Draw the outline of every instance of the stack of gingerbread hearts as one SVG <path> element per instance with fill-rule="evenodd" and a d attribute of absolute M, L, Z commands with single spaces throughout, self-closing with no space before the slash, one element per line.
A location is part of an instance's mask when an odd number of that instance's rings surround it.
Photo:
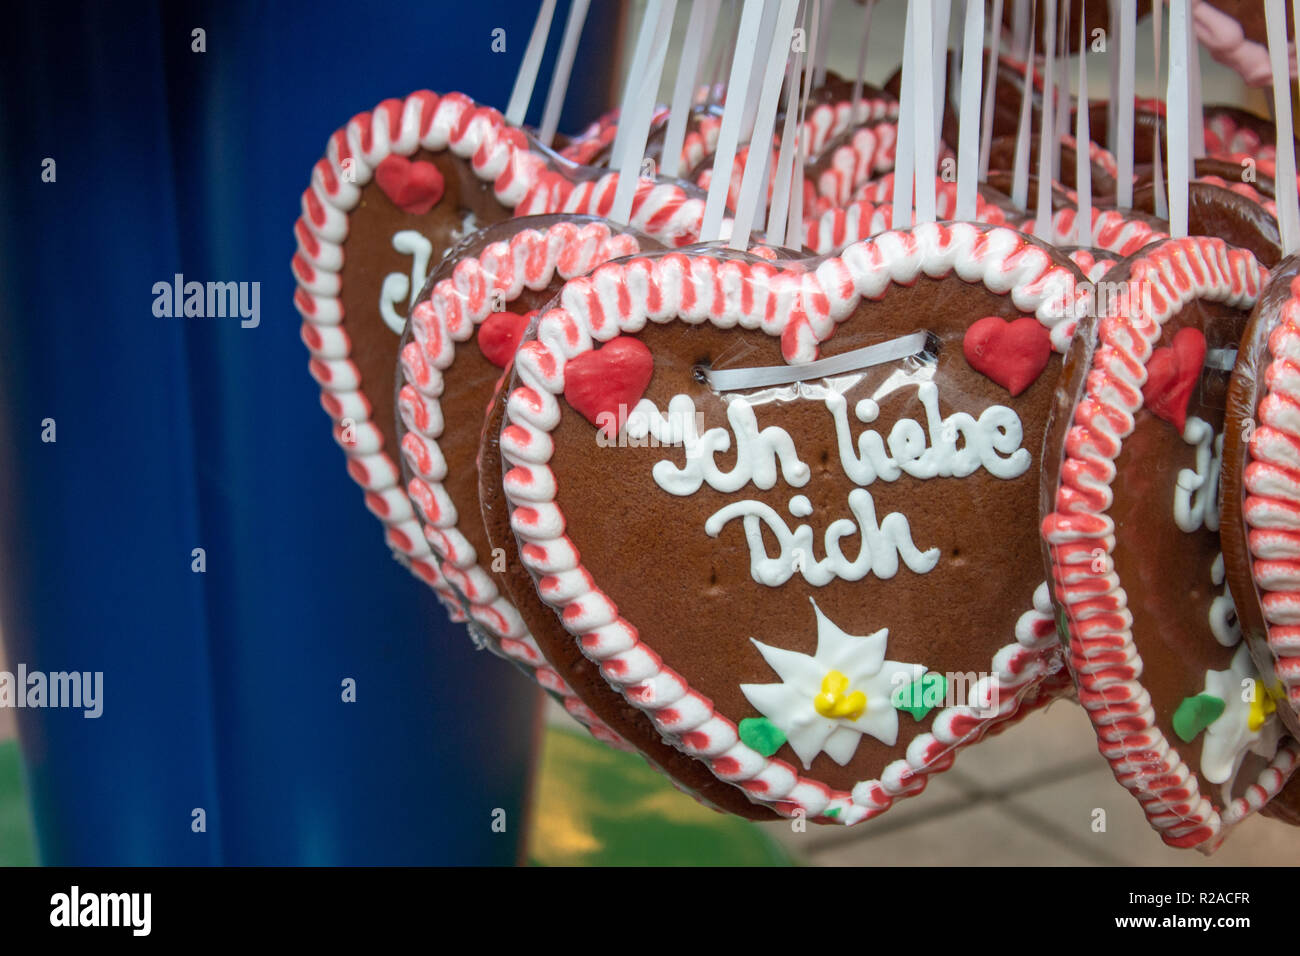
<path fill-rule="evenodd" d="M 1062 699 L 1077 700 L 1092 718 L 1101 752 L 1167 844 L 1212 850 L 1254 810 L 1290 820 L 1300 695 L 1300 417 L 1296 419 L 1300 294 L 1292 295 L 1296 179 L 1291 131 L 1236 109 L 1193 105 L 1172 70 L 1169 102 L 1140 99 L 1133 87 L 1133 26 L 1101 4 L 1033 4 L 1028 22 L 984 31 L 982 4 L 966 4 L 963 48 L 945 61 L 928 40 L 946 30 L 930 3 L 909 2 L 903 68 L 883 90 L 827 72 L 819 4 L 746 4 L 732 30 L 693 6 L 671 103 L 655 105 L 669 24 L 646 16 L 621 107 L 553 151 L 553 122 L 525 131 L 517 95 L 504 116 L 459 94 L 419 93 L 358 116 L 332 138 L 303 201 L 294 266 L 312 370 L 353 474 L 398 553 L 481 645 L 522 669 L 600 740 L 636 752 L 702 803 L 742 816 L 853 825 L 876 817 L 960 760 L 979 760 L 978 742 Z M 1085 49 L 1096 17 L 1119 25 L 1115 96 L 1072 103 L 1061 57 Z M 1174 0 L 1169 51 L 1186 42 L 1187 3 Z M 963 81 L 949 104 L 941 76 L 960 67 Z M 734 47 L 727 83 L 708 73 Z"/>

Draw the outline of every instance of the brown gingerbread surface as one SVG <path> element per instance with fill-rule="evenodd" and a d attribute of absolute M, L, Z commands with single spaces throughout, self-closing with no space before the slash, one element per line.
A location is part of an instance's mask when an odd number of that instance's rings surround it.
<path fill-rule="evenodd" d="M 1221 552 L 1218 532 L 1201 527 L 1193 533 L 1183 532 L 1174 522 L 1174 494 L 1182 469 L 1196 470 L 1196 448 L 1179 435 L 1175 426 L 1143 408 L 1117 459 L 1112 514 L 1116 528 L 1115 571 L 1126 586 L 1135 644 L 1143 662 L 1142 682 L 1150 694 L 1157 724 L 1187 765 L 1197 771 L 1200 790 L 1221 808 L 1220 788 L 1200 775 L 1202 739 L 1185 742 L 1173 731 L 1172 717 L 1182 700 L 1202 693 L 1206 670 L 1227 670 L 1235 651 L 1216 642 L 1207 625 L 1212 601 L 1224 593 L 1226 587 L 1212 585 L 1211 568 Z M 1180 328 L 1199 328 L 1205 335 L 1208 350 L 1235 350 L 1246 317 L 1242 311 L 1214 303 L 1195 302 L 1167 321 L 1156 348 L 1168 348 Z M 1205 367 L 1186 414 L 1209 423 L 1216 436 L 1222 434 L 1229 372 Z"/>
<path fill-rule="evenodd" d="M 564 402 L 552 462 L 567 533 L 601 588 L 652 649 L 730 721 L 759 716 L 739 685 L 780 681 L 750 640 L 812 655 L 817 647 L 817 628 L 810 597 L 846 634 L 867 635 L 888 627 L 887 659 L 922 664 L 934 673 L 988 673 L 995 653 L 1015 641 L 1015 627 L 1045 575 L 1039 558 L 1037 517 L 1038 453 L 1061 359 L 1053 353 L 1036 379 L 1017 397 L 967 364 L 962 339 L 972 322 L 985 317 L 1023 318 L 1009 298 L 951 276 L 889 287 L 880 301 L 864 301 L 821 347 L 821 356 L 831 356 L 921 330 L 931 332 L 938 351 L 929 359 L 906 359 L 845 376 L 749 394 L 760 428 L 775 424 L 795 437 L 800 458 L 812 469 L 808 484 L 796 488 L 781 479 L 768 491 L 749 485 L 730 495 L 705 486 L 685 497 L 668 494 L 650 472 L 661 459 L 683 464 L 680 447 L 600 447 L 593 426 Z M 868 486 L 879 521 L 895 511 L 906 517 L 917 549 L 939 549 L 937 567 L 919 574 L 902 565 L 891 578 L 836 579 L 816 587 L 797 574 L 776 587 L 757 582 L 751 572 L 751 552 L 739 520 L 728 522 L 714 539 L 703 530 L 708 516 L 743 497 L 769 505 L 792 526 L 805 519 L 813 528 L 813 561 L 824 558 L 823 535 L 830 522 L 853 518 L 846 499 L 857 486 L 841 466 L 832 416 L 818 395 L 829 389 L 842 392 L 851 410 L 860 399 L 876 396 L 881 413 L 868 427 L 849 418 L 854 436 L 869 427 L 885 436 L 902 417 L 926 422 L 917 384 L 931 378 L 939 384 L 939 414 L 965 411 L 976 417 L 990 405 L 1012 406 L 1020 418 L 1031 467 L 1008 481 L 981 469 L 966 477 L 875 481 Z M 700 430 L 727 426 L 725 398 L 699 379 L 696 369 L 784 365 L 779 340 L 763 332 L 675 322 L 648 325 L 637 336 L 654 354 L 654 373 L 644 397 L 663 411 L 674 396 L 689 395 L 701 415 Z M 936 710 L 919 720 L 900 710 L 898 740 L 890 746 L 866 734 L 846 766 L 823 753 L 814 758 L 809 775 L 839 789 L 879 777 L 886 765 L 902 757 L 910 740 L 931 728 Z M 795 494 L 807 495 L 813 513 L 794 519 L 787 505 Z M 854 531 L 841 542 L 845 554 L 856 557 L 862 542 Z M 734 447 L 717 455 L 717 467 L 725 472 L 737 461 Z M 805 772 L 788 743 L 775 754 Z M 577 688 L 585 675 L 560 671 Z"/>
<path fill-rule="evenodd" d="M 1189 235 L 1214 236 L 1253 253 L 1263 265 L 1271 267 L 1281 259 L 1280 235 L 1276 219 L 1256 202 L 1229 189 L 1208 183 L 1190 182 L 1188 186 L 1188 231 Z M 1134 209 L 1152 215 L 1155 210 L 1155 188 L 1151 181 L 1136 185 L 1133 196 Z"/>
<path fill-rule="evenodd" d="M 416 216 L 399 209 L 374 181 L 363 187 L 358 205 L 349 213 L 349 232 L 344 248 L 340 298 L 343 306 L 343 324 L 351 343 L 351 360 L 357 367 L 362 388 L 371 406 L 371 420 L 383 435 L 385 451 L 395 460 L 399 457 L 394 409 L 394 372 L 396 368 L 400 338 L 382 319 L 379 309 L 380 293 L 385 277 L 393 273 L 411 275 L 412 257 L 393 249 L 393 235 L 403 230 L 417 230 L 434 244 L 428 268 L 432 273 L 447 250 L 478 228 L 510 218 L 512 212 L 495 198 L 491 185 L 476 176 L 468 161 L 444 149 L 436 152 L 420 149 L 410 159 L 431 162 L 444 178 L 444 196 L 425 214 Z M 399 315 L 407 315 L 406 302 L 393 306 Z"/>
<path fill-rule="evenodd" d="M 989 170 L 1009 171 L 1015 168 L 1016 136 L 995 137 L 990 144 Z M 1090 161 L 1092 194 L 1094 201 L 1104 204 L 1106 199 L 1113 197 L 1116 191 L 1116 181 L 1100 164 Z M 1077 189 L 1077 150 L 1071 145 L 1063 142 L 1060 146 L 1059 161 L 1060 184 L 1070 189 Z M 1039 137 L 1031 137 L 1029 169 L 1038 170 L 1038 147 Z"/>

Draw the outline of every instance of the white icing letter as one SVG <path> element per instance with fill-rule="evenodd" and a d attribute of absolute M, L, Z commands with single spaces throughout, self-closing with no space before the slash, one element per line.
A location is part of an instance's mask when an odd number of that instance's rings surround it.
<path fill-rule="evenodd" d="M 741 517 L 750 553 L 751 576 L 759 583 L 773 587 L 783 584 L 798 570 L 809 584 L 820 588 L 836 578 L 851 581 L 862 580 L 869 572 L 882 579 L 892 578 L 898 571 L 900 559 L 914 573 L 929 573 L 938 563 L 940 551 L 935 547 L 922 552 L 913 543 L 907 518 L 899 513 L 890 513 L 878 524 L 872 495 L 859 487 L 849 493 L 849 506 L 857 522 L 841 519 L 831 523 L 823 536 L 827 557 L 820 561 L 811 561 L 812 528 L 800 523 L 792 533 L 775 509 L 759 501 L 747 500 L 723 506 L 706 520 L 705 529 L 709 536 L 716 537 L 727 523 L 737 517 Z M 856 532 L 861 534 L 862 542 L 858 557 L 851 562 L 843 553 L 839 540 Z M 764 522 L 775 537 L 780 550 L 775 559 L 766 552 L 761 529 Z M 808 502 L 803 495 L 791 499 L 791 512 L 797 516 L 806 515 Z"/>
<path fill-rule="evenodd" d="M 1223 446 L 1223 435 L 1215 436 L 1212 427 L 1202 419 L 1191 415 L 1186 421 L 1183 436 L 1185 442 L 1196 446 L 1196 469 L 1180 469 L 1174 492 L 1174 520 L 1179 529 L 1188 533 L 1195 532 L 1203 523 L 1207 530 L 1217 531 L 1219 526 L 1218 501 L 1218 489 Z"/>
<path fill-rule="evenodd" d="M 1017 414 L 1006 406 L 995 405 L 985 409 L 981 414 L 978 423 L 980 446 L 980 458 L 985 468 L 996 477 L 1007 479 L 1018 477 L 1030 467 L 1032 459 L 1030 452 L 1020 447 L 1023 436 L 1022 424 Z M 1007 454 L 1006 458 L 1000 457 L 999 453 Z"/>
<path fill-rule="evenodd" d="M 700 437 L 696 426 L 697 414 L 693 400 L 688 395 L 676 395 L 670 401 L 666 418 L 650 400 L 643 399 L 634 410 L 635 424 L 629 419 L 629 433 L 635 437 L 648 431 L 662 445 L 683 445 L 686 462 L 682 468 L 665 459 L 656 463 L 651 471 L 655 482 L 668 493 L 679 496 L 691 495 L 704 484 L 725 493 L 738 491 L 751 481 L 764 491 L 775 486 L 780 465 L 780 474 L 790 486 L 801 487 L 811 478 L 810 467 L 800 460 L 792 437 L 783 429 L 772 425 L 759 431 L 752 405 L 743 399 L 735 398 L 727 406 L 727 418 L 736 437 L 736 463 L 730 471 L 720 471 L 715 460 L 716 454 L 731 449 L 731 432 L 721 427 L 709 429 Z"/>
<path fill-rule="evenodd" d="M 432 252 L 432 243 L 416 230 L 402 230 L 393 235 L 392 246 L 396 251 L 413 257 L 411 273 L 409 277 L 400 273 L 390 273 L 382 282 L 379 306 L 381 315 L 386 325 L 399 336 L 403 333 L 406 319 L 396 313 L 392 304 L 408 299 L 408 307 L 422 290 L 427 278 L 427 271 Z"/>

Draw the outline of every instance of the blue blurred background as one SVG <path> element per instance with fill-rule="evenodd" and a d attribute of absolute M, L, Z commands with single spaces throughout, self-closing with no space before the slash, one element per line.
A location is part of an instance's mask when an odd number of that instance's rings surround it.
<path fill-rule="evenodd" d="M 318 0 L 311 3 L 26 3 L 9 6 L 0 41 L 0 301 L 0 622 L 11 667 L 104 672 L 104 716 L 92 721 L 76 710 L 18 710 L 20 740 L 41 862 L 49 864 L 247 864 L 512 863 L 519 857 L 536 711 L 536 692 L 509 668 L 476 652 L 423 586 L 392 560 L 335 443 L 306 367 L 288 267 L 300 195 L 330 133 L 356 113 L 416 89 L 454 90 L 503 109 L 536 12 L 536 0 L 374 5 Z M 152 287 L 177 273 L 193 279 L 261 283 L 261 325 L 245 330 L 236 319 L 155 318 Z M 607 105 L 622 4 L 593 3 L 561 130 L 577 130 Z M 561 0 L 540 84 L 547 80 L 568 1 Z M 491 53 L 491 31 L 507 30 L 507 52 Z M 206 550 L 206 573 L 191 572 L 192 548 Z M 206 53 L 190 50 L 194 28 L 206 30 Z M 356 703 L 340 700 L 345 678 L 356 680 Z M 497 808 L 506 810 L 506 834 L 489 826 Z M 206 833 L 190 828 L 196 807 L 206 812 Z M 45 419 L 54 419 L 57 441 L 41 441 Z M 55 182 L 41 181 L 46 158 L 55 160 Z"/>

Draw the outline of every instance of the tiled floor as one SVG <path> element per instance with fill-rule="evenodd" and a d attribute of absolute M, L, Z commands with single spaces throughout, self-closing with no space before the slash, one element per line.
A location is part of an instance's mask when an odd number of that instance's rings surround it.
<path fill-rule="evenodd" d="M 1300 865 L 1300 830 L 1260 817 L 1241 824 L 1213 857 L 1166 847 L 1149 827 L 1135 799 L 1118 784 L 1096 748 L 1094 734 L 1082 708 L 1063 702 L 961 755 L 953 769 L 932 781 L 926 791 L 846 833 L 818 827 L 796 834 L 787 823 L 767 825 L 774 836 L 803 861 L 816 865 L 1193 865 Z M 1104 811 L 1104 832 L 1092 830 L 1098 810 Z"/>

